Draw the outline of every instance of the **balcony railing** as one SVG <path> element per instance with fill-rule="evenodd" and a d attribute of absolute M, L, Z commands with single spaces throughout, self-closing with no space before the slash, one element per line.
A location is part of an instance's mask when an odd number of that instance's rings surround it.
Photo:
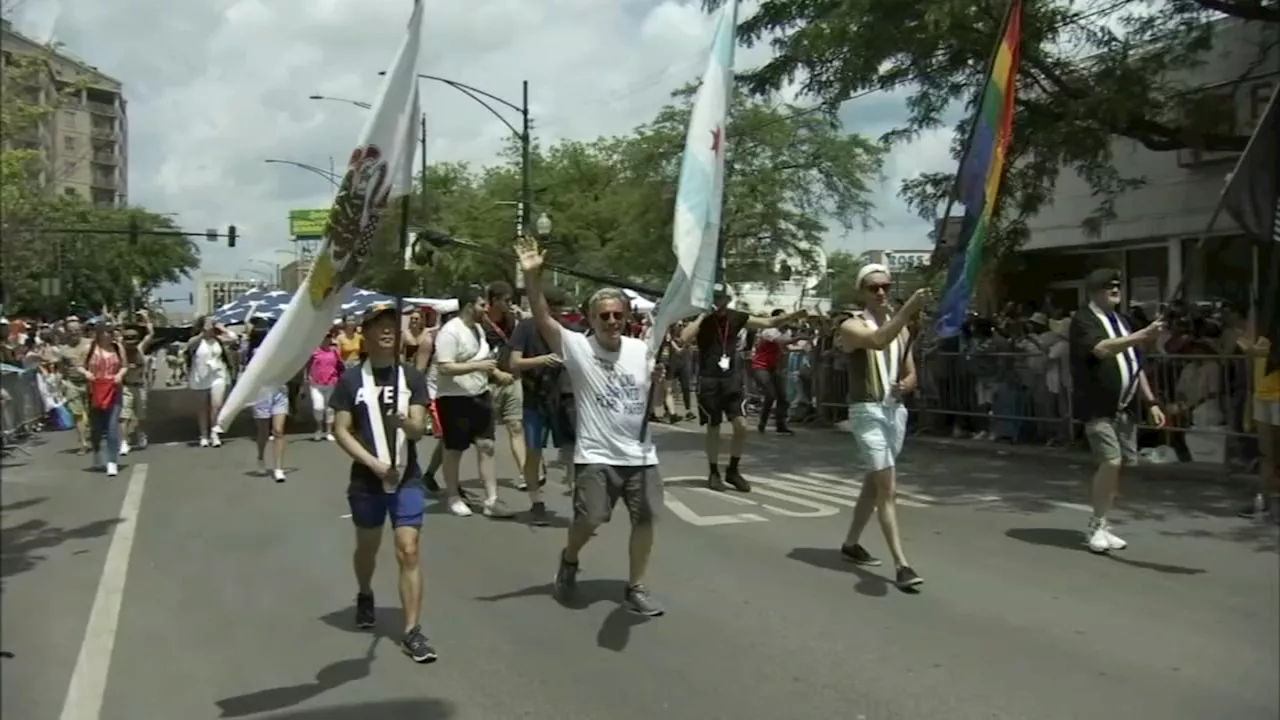
<path fill-rule="evenodd" d="M 91 130 L 91 137 L 101 139 L 115 139 L 117 136 L 117 132 L 114 127 L 93 126 Z"/>
<path fill-rule="evenodd" d="M 95 175 L 92 180 L 91 185 L 95 190 L 100 189 L 114 191 L 118 185 L 115 178 L 110 176 Z"/>
<path fill-rule="evenodd" d="M 116 165 L 118 162 L 118 157 L 114 151 L 94 151 L 92 156 L 93 162 L 111 165 Z"/>
<path fill-rule="evenodd" d="M 105 103 L 90 101 L 86 101 L 86 105 L 90 112 L 97 114 L 111 116 L 115 117 L 118 113 L 115 105 Z"/>

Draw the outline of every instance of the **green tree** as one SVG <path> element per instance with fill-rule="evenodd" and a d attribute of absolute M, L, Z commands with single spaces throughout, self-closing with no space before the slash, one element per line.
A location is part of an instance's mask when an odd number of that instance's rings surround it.
<path fill-rule="evenodd" d="M 47 315 L 97 311 L 104 305 L 117 309 L 143 307 L 146 296 L 162 284 L 177 281 L 199 265 L 197 246 L 185 237 L 153 233 L 175 228 L 172 218 L 155 215 L 140 208 L 98 208 L 83 199 L 53 192 L 57 180 L 39 142 L 40 130 L 54 120 L 55 112 L 72 102 L 84 83 L 55 75 L 49 49 L 42 53 L 14 54 L 0 70 L 0 259 L 0 276 L 7 313 Z M 94 230 L 124 232 L 133 220 L 140 231 L 136 244 L 125 234 L 94 234 Z"/>
<path fill-rule="evenodd" d="M 822 288 L 829 297 L 833 308 L 839 308 L 858 303 L 856 277 L 863 263 L 856 255 L 841 250 L 828 255 L 827 262 L 826 288 Z"/>
<path fill-rule="evenodd" d="M 1084 225 L 1093 234 L 1113 215 L 1115 198 L 1145 181 L 1116 172 L 1112 159 L 1111 140 L 1124 137 L 1156 152 L 1195 148 L 1213 151 L 1241 151 L 1248 137 L 1223 126 L 1231 104 L 1196 92 L 1183 73 L 1207 62 L 1216 48 L 1211 23 L 1229 16 L 1280 29 L 1280 6 L 1256 0 L 1169 0 L 1153 11 L 1147 3 L 1107 0 L 1081 5 L 1067 0 L 1025 0 L 1014 141 L 1001 201 L 997 249 L 1014 249 L 1026 236 L 1025 221 L 1050 201 L 1060 169 L 1072 168 L 1088 181 L 1100 203 Z M 842 101 L 880 90 L 909 87 L 908 117 L 884 138 L 889 144 L 910 141 L 921 131 L 942 126 L 947 112 L 958 102 L 971 103 L 997 37 L 1007 0 L 911 2 L 872 0 L 801 2 L 766 0 L 739 27 L 739 39 L 748 46 L 768 39 L 776 54 L 768 63 L 743 74 L 746 90 L 761 97 L 800 77 L 803 91 L 832 115 Z M 922 174 L 903 183 L 902 195 L 922 217 L 933 219 L 954 182 L 951 174 Z M 955 153 L 958 157 L 968 121 L 956 128 Z M 1258 45 L 1258 63 L 1276 46 L 1272 42 Z M 713 8 L 724 0 L 705 0 Z"/>

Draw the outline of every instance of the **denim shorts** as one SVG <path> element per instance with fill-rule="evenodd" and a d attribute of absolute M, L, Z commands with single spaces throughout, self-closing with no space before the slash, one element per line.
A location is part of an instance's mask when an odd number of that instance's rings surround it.
<path fill-rule="evenodd" d="M 374 529 L 384 527 L 389 516 L 393 528 L 406 527 L 420 528 L 423 524 L 426 504 L 426 495 L 423 486 L 401 486 L 395 493 L 371 492 L 348 492 L 348 501 L 353 523 L 356 527 L 364 529 Z"/>

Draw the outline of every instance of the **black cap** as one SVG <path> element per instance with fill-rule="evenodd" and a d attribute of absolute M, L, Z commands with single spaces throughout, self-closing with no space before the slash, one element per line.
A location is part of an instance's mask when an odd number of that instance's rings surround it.
<path fill-rule="evenodd" d="M 732 296 L 727 286 L 721 283 L 716 283 L 713 287 L 713 298 L 716 300 L 726 300 L 731 298 Z"/>
<path fill-rule="evenodd" d="M 1093 292 L 1107 288 L 1113 284 L 1121 281 L 1122 275 L 1119 270 L 1112 268 L 1100 268 L 1093 271 L 1085 278 L 1084 283 L 1086 291 Z"/>
<path fill-rule="evenodd" d="M 396 311 L 394 305 L 389 303 L 377 303 L 368 308 L 362 315 L 360 323 L 361 328 L 366 327 L 376 319 L 381 316 L 389 313 L 394 315 Z"/>

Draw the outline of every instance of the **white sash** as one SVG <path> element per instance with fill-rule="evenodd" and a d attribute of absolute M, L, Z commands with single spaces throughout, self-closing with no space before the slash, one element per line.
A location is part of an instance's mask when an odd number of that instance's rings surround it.
<path fill-rule="evenodd" d="M 1130 347 L 1115 357 L 1121 382 L 1118 409 L 1123 409 L 1132 401 L 1138 387 L 1138 376 L 1139 364 L 1136 347 Z M 1132 333 L 1120 314 L 1110 313 L 1115 319 L 1120 331 L 1119 336 L 1112 326 L 1107 313 L 1103 311 L 1096 304 L 1089 302 L 1089 309 L 1097 318 L 1107 335 L 1111 339 L 1128 336 Z"/>
<path fill-rule="evenodd" d="M 376 383 L 370 363 L 366 361 L 361 364 L 362 389 L 365 402 L 365 410 L 373 442 L 376 457 L 382 462 L 391 463 L 392 457 L 388 447 L 380 398 L 381 389 Z M 397 362 L 396 367 L 396 382 L 398 386 L 396 415 L 407 415 L 410 399 L 403 367 Z M 404 466 L 407 439 L 403 430 L 397 428 L 395 441 L 396 445 L 395 459 L 397 464 Z"/>
<path fill-rule="evenodd" d="M 884 394 L 882 401 L 896 400 L 892 392 L 892 387 L 899 379 L 899 364 L 901 360 L 900 336 L 894 338 L 886 349 L 881 351 L 867 350 L 880 379 Z M 880 329 L 870 311 L 864 311 L 863 320 L 874 331 Z"/>

